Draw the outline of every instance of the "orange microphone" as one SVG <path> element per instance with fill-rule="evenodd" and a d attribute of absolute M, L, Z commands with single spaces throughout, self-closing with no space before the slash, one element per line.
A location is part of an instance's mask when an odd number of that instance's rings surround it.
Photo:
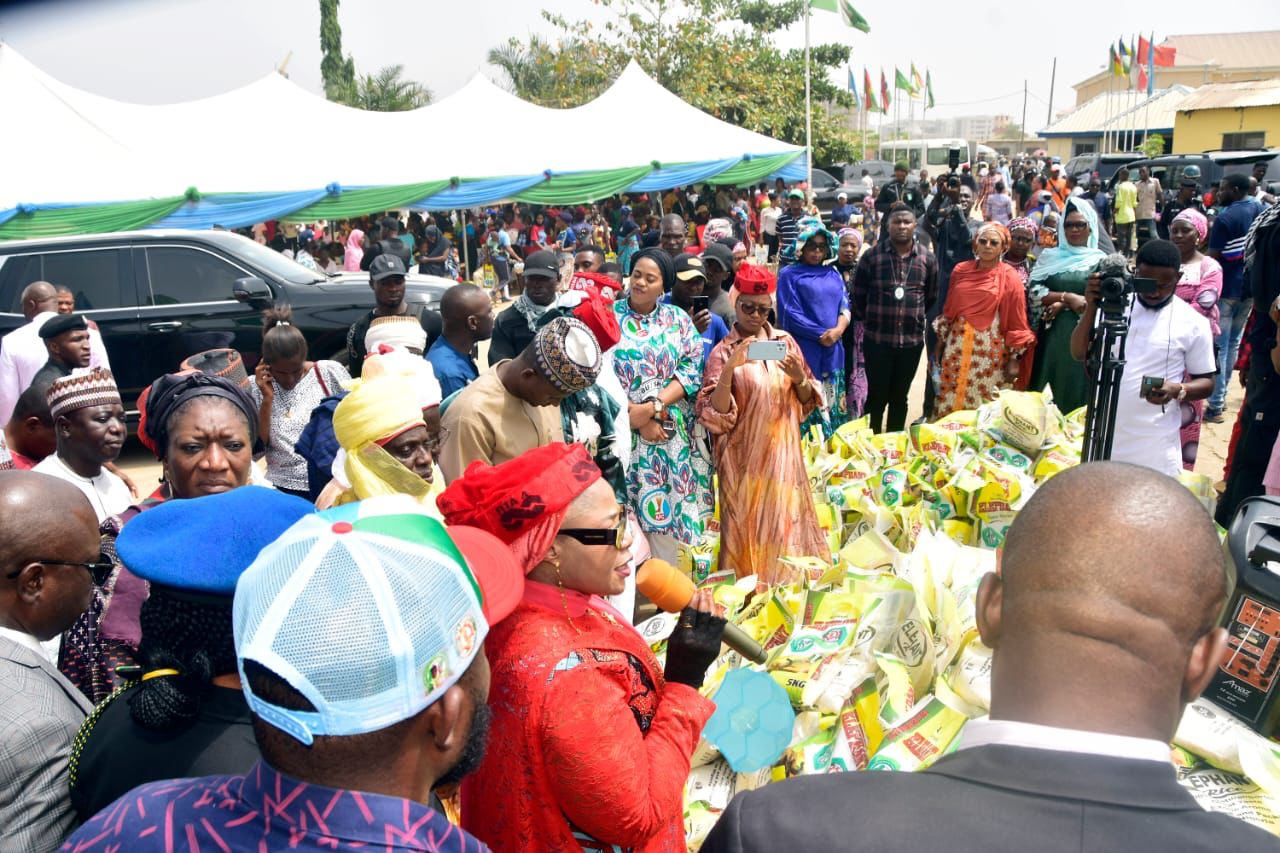
<path fill-rule="evenodd" d="M 688 606 L 696 591 L 693 582 L 664 560 L 653 558 L 640 565 L 636 577 L 636 587 L 659 608 L 667 612 L 678 613 Z M 736 625 L 726 622 L 722 638 L 723 642 L 745 658 L 757 664 L 763 664 L 767 656 L 763 648 Z"/>

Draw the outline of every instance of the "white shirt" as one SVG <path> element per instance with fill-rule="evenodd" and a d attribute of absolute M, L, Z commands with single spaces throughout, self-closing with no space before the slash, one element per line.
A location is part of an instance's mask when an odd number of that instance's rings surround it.
<path fill-rule="evenodd" d="M 62 479 L 76 486 L 87 497 L 95 512 L 100 523 L 110 516 L 118 514 L 128 508 L 132 502 L 132 496 L 121 478 L 104 468 L 97 477 L 90 478 L 82 477 L 74 472 L 55 453 L 36 464 L 32 470 Z"/>
<path fill-rule="evenodd" d="M 781 213 L 781 209 L 774 204 L 763 210 L 760 215 L 762 232 L 766 234 L 777 234 L 777 220 Z"/>
<path fill-rule="evenodd" d="M 1162 407 L 1148 402 L 1140 396 L 1142 376 L 1162 376 L 1166 382 L 1182 383 L 1185 373 L 1192 375 L 1214 374 L 1215 370 L 1213 339 L 1208 320 L 1180 299 L 1174 298 L 1162 309 L 1155 311 L 1143 307 L 1134 296 L 1118 402 L 1111 459 L 1145 466 L 1176 477 L 1183 466 L 1180 440 L 1181 406 L 1175 401 Z"/>
<path fill-rule="evenodd" d="M 0 338 L 0 425 L 7 424 L 19 397 L 29 386 L 35 375 L 48 360 L 48 352 L 43 340 L 39 336 L 39 330 L 47 320 L 55 316 L 57 312 L 41 312 L 25 325 Z"/>
<path fill-rule="evenodd" d="M 1016 721 L 982 718 L 969 721 L 961 732 L 958 750 L 990 745 L 1002 745 L 1132 760 L 1142 760 L 1171 763 L 1171 753 L 1169 745 L 1158 740 L 1047 726 Z"/>
<path fill-rule="evenodd" d="M 868 194 L 872 193 L 874 190 L 874 179 L 869 174 L 862 176 L 861 181 Z"/>
<path fill-rule="evenodd" d="M 20 395 L 30 386 L 35 374 L 50 360 L 44 340 L 39 337 L 39 330 L 48 319 L 57 316 L 56 312 L 43 312 L 38 314 L 27 324 L 5 335 L 0 340 L 0 428 L 9 421 Z M 109 370 L 110 366 L 102 336 L 98 330 L 90 328 L 89 332 L 91 361 L 89 367 L 102 367 Z"/>

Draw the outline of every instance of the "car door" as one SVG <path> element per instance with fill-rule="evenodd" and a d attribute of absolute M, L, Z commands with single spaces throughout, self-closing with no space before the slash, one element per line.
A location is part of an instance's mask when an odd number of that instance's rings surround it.
<path fill-rule="evenodd" d="M 137 293 L 134 287 L 129 254 L 125 249 L 118 247 L 92 247 L 88 248 L 41 252 L 41 278 L 55 285 L 69 287 L 75 298 L 76 311 L 97 324 L 106 348 L 111 370 L 120 389 L 127 408 L 131 408 L 138 391 L 149 380 L 143 373 L 137 344 L 140 330 Z"/>
<path fill-rule="evenodd" d="M 233 285 L 236 279 L 256 274 L 201 246 L 175 243 L 135 247 L 134 256 L 139 272 L 139 288 L 144 297 L 140 308 L 140 320 L 146 344 L 142 358 L 153 378 L 178 370 L 182 361 L 191 355 L 208 350 L 231 347 L 241 351 L 249 365 L 256 364 L 261 341 L 261 322 L 258 313 L 233 299 Z"/>

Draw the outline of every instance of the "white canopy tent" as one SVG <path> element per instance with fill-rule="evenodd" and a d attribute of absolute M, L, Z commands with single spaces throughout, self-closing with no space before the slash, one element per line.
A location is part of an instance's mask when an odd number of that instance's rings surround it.
<path fill-rule="evenodd" d="M 57 205 L 82 205 L 181 196 L 192 186 L 202 195 L 225 193 L 292 193 L 455 180 L 462 181 L 524 176 L 534 181 L 544 176 L 645 167 L 657 169 L 678 164 L 725 164 L 781 155 L 801 156 L 803 149 L 721 121 L 688 104 L 652 80 L 633 62 L 601 96 L 577 108 L 562 110 L 540 107 L 521 100 L 478 73 L 460 90 L 434 104 L 413 111 L 385 113 L 358 110 L 331 102 L 274 73 L 239 88 L 204 99 L 165 105 L 142 105 L 117 101 L 63 84 L 34 66 L 10 46 L 0 43 L 0 109 L 13 123 L 0 142 L 0 211 Z M 499 116 L 511 133 L 474 132 L 475 116 Z M 367 154 L 381 143 L 405 147 L 413 156 L 381 157 Z M 630 131 L 642 114 L 669 131 L 644 135 Z"/>

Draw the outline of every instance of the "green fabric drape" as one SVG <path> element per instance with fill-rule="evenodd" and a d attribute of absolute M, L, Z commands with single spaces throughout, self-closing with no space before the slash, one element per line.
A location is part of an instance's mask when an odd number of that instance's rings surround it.
<path fill-rule="evenodd" d="M 23 239 L 79 234 L 114 232 L 140 229 L 174 212 L 187 200 L 185 196 L 167 198 L 82 206 L 41 208 L 32 213 L 19 213 L 0 225 L 0 240 Z"/>
<path fill-rule="evenodd" d="M 309 222 L 321 219 L 332 220 L 364 215 L 373 212 L 404 208 L 413 203 L 442 191 L 450 185 L 448 179 L 430 182 L 346 190 L 281 218 L 293 222 Z"/>
<path fill-rule="evenodd" d="M 735 166 L 708 179 L 713 183 L 719 185 L 723 184 L 737 186 L 743 186 L 756 183 L 779 170 L 798 157 L 804 155 L 802 151 L 786 153 L 744 160 Z"/>
<path fill-rule="evenodd" d="M 515 198 L 520 201 L 535 204 L 568 204 L 593 201 L 620 193 L 652 171 L 652 164 L 644 166 L 557 175 L 522 192 L 516 194 Z"/>

